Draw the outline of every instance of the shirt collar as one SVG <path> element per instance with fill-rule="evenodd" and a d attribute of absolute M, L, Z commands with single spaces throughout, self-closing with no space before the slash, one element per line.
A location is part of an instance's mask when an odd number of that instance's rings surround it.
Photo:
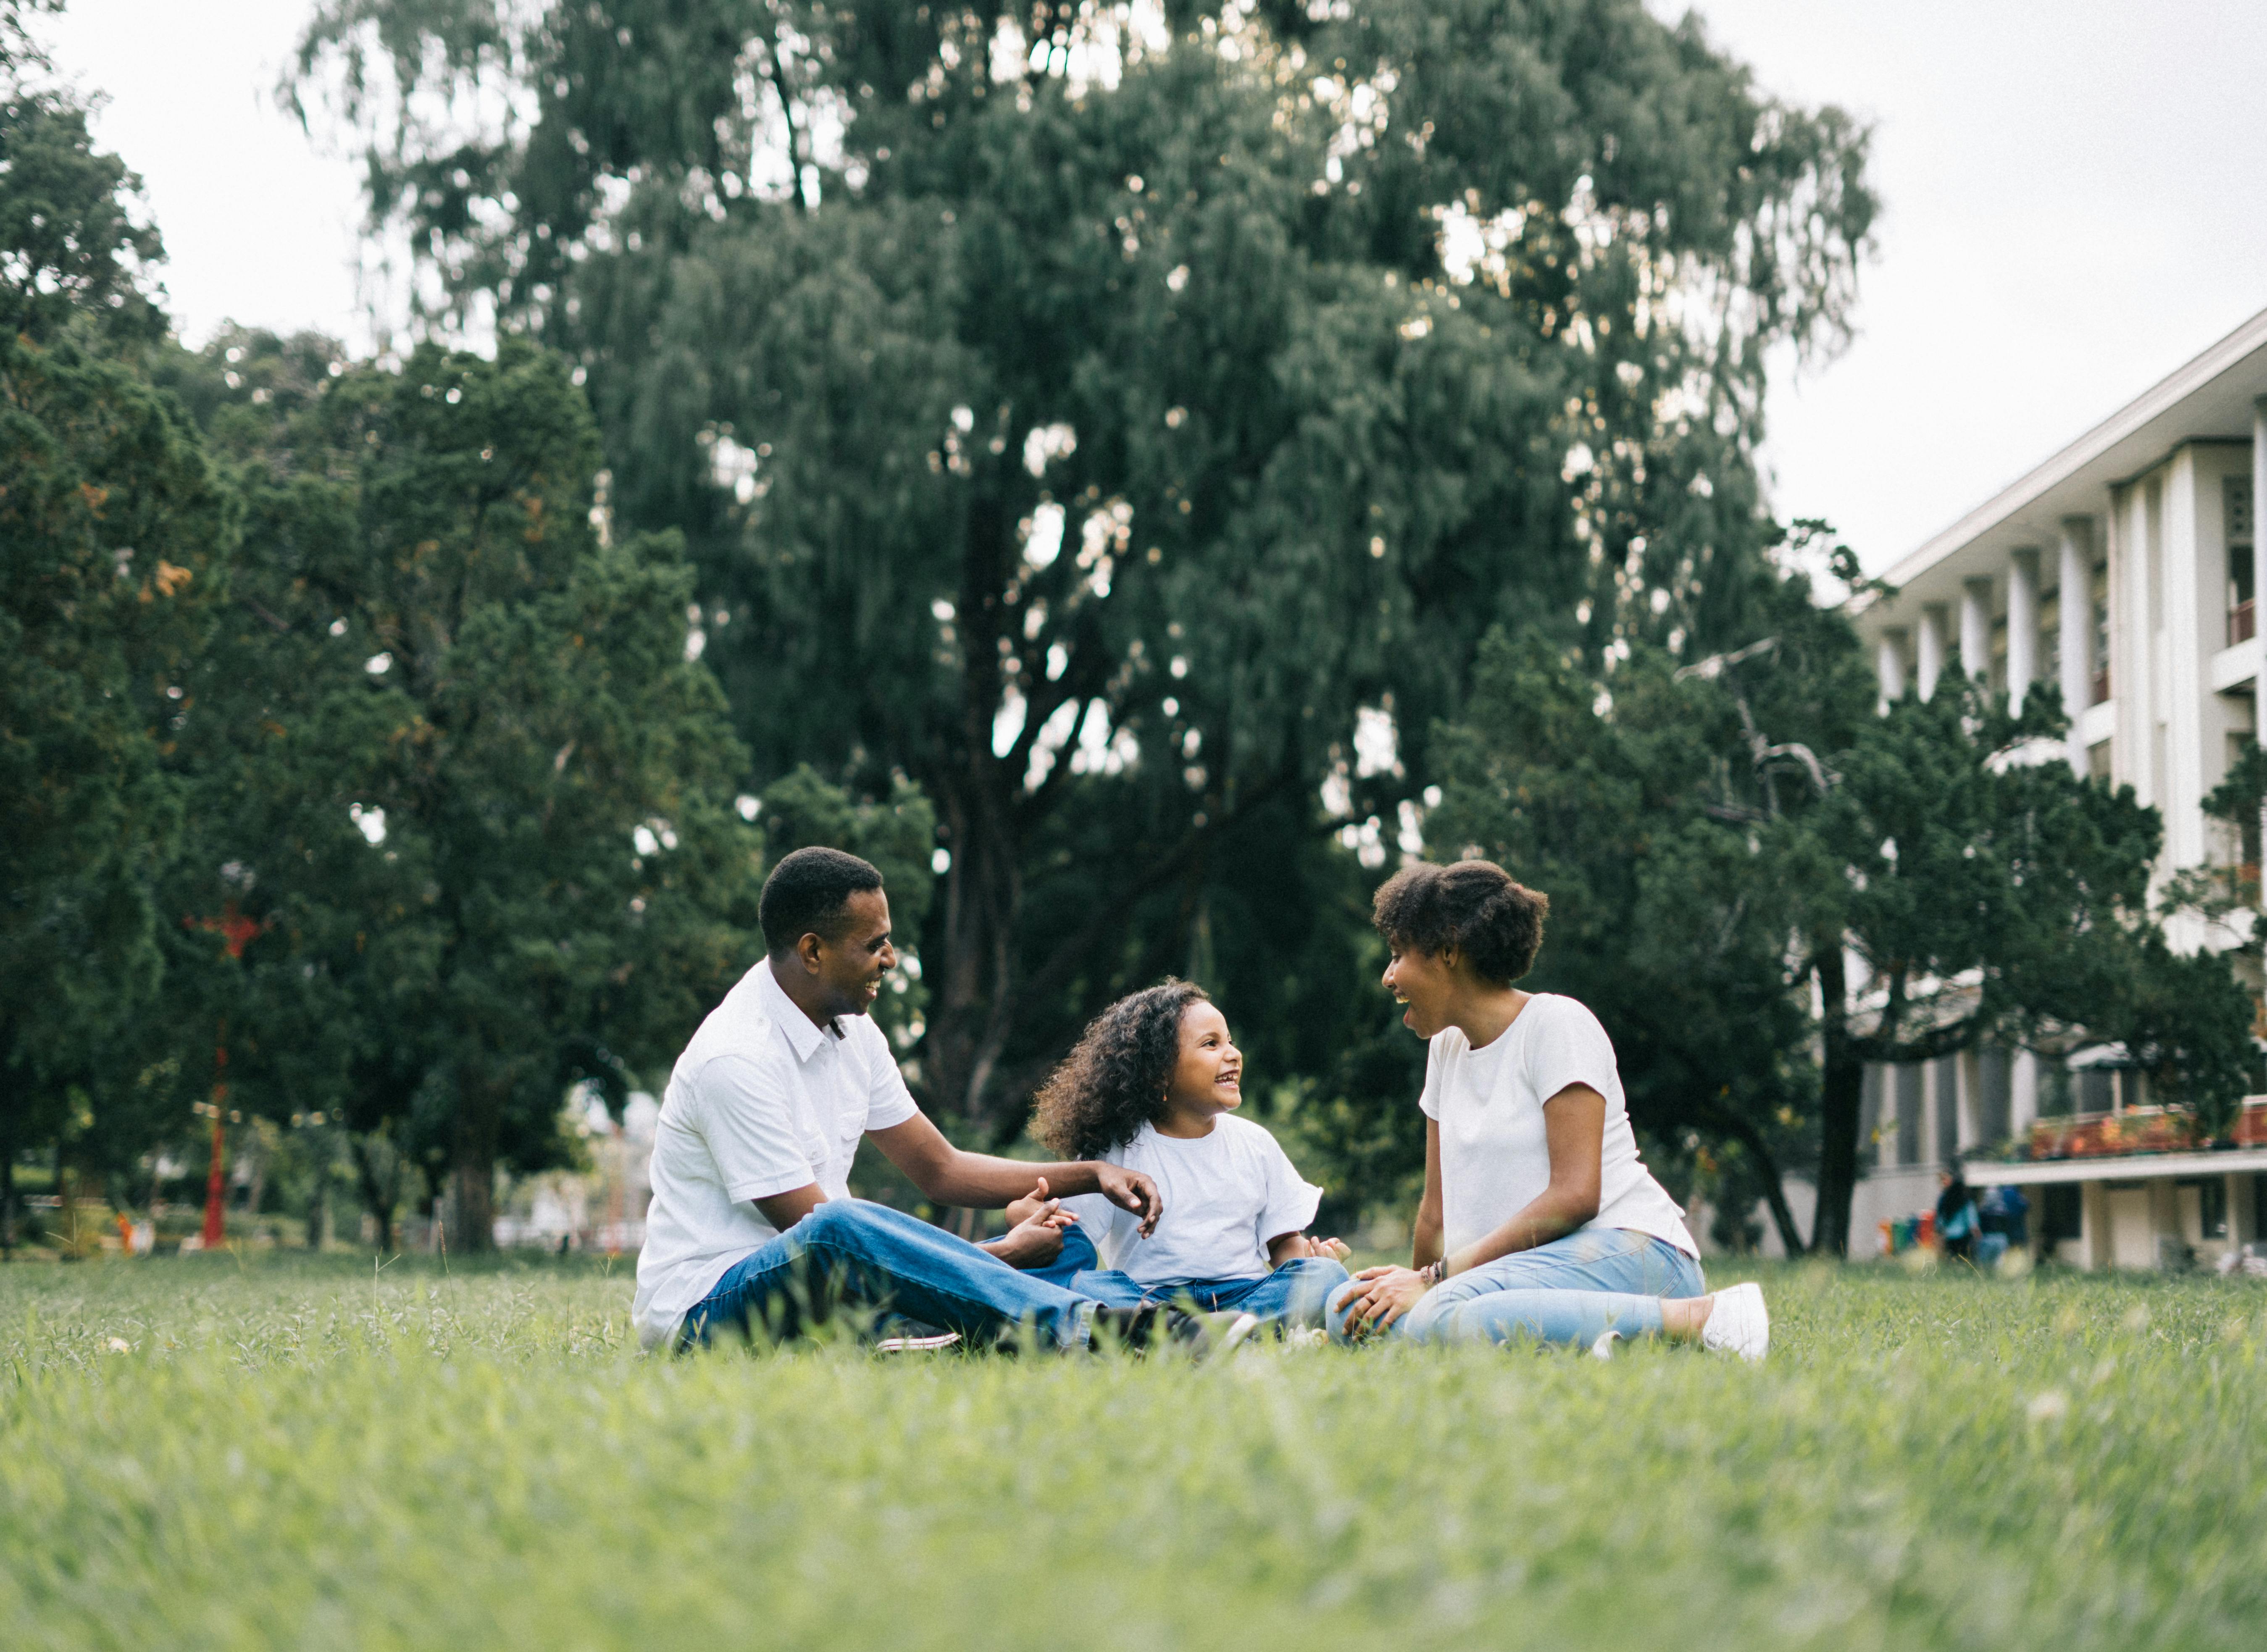
<path fill-rule="evenodd" d="M 777 982 L 768 958 L 756 965 L 756 995 L 760 1006 L 787 1039 L 798 1061 L 806 1063 L 821 1046 L 829 1042 L 828 1034 L 797 1005 Z"/>

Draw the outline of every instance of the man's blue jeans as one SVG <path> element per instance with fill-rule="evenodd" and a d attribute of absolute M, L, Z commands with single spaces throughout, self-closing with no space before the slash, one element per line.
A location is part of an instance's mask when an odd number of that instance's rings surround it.
<path fill-rule="evenodd" d="M 1698 1262 L 1664 1240 L 1628 1229 L 1585 1229 L 1545 1245 L 1479 1265 L 1432 1289 L 1384 1335 L 1431 1342 L 1525 1340 L 1588 1345 L 1610 1329 L 1629 1339 L 1661 1334 L 1661 1299 L 1698 1297 L 1706 1291 Z M 1344 1305 L 1350 1285 L 1332 1293 L 1329 1326 L 1333 1341 L 1348 1341 Z"/>
<path fill-rule="evenodd" d="M 1096 1269 L 1098 1254 L 1089 1237 L 1076 1224 L 1063 1231 L 1063 1249 L 1053 1262 L 1030 1273 L 1111 1308 L 1135 1308 L 1148 1305 L 1178 1305 L 1186 1297 L 1201 1312 L 1230 1311 L 1253 1313 L 1266 1321 L 1291 1326 L 1319 1326 L 1330 1295 L 1349 1277 L 1342 1264 L 1327 1258 L 1300 1258 L 1259 1277 L 1215 1281 L 1176 1281 L 1143 1284 L 1122 1271 Z"/>
<path fill-rule="evenodd" d="M 1006 1340 L 1027 1324 L 1043 1346 L 1081 1347 L 1088 1344 L 1095 1304 L 1031 1273 L 1018 1271 L 979 1248 L 912 1216 L 859 1199 L 822 1202 L 796 1225 L 733 1265 L 704 1299 L 687 1312 L 678 1337 L 679 1348 L 707 1343 L 720 1327 L 763 1330 L 774 1336 L 793 1336 L 845 1305 L 865 1309 L 868 1324 L 887 1313 L 959 1334 L 973 1347 Z"/>

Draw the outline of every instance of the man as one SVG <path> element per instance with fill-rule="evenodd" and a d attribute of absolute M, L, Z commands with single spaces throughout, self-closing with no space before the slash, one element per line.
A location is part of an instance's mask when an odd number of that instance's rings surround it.
<path fill-rule="evenodd" d="M 705 1343 L 716 1327 L 760 1323 L 789 1334 L 838 1301 L 891 1310 L 983 1345 L 1028 1325 L 1044 1343 L 1085 1346 L 1099 1311 L 1094 1303 L 1023 1271 L 1053 1258 L 1065 1217 L 1044 1195 L 1101 1194 L 1153 1229 L 1163 1206 L 1148 1176 L 1097 1161 L 1035 1165 L 956 1150 L 917 1108 L 869 1010 L 896 959 L 882 875 L 866 860 L 815 846 L 791 852 L 774 868 L 761 892 L 758 916 L 768 951 L 705 1020 L 677 1063 L 664 1098 L 651 1162 L 652 1193 L 632 1316 L 643 1346 Z M 900 1212 L 849 1196 L 847 1172 L 864 1136 L 936 1204 L 998 1209 L 1043 1187 L 1041 1209 L 1001 1239 L 979 1247 Z M 1154 1318 L 1116 1325 L 1128 1340 L 1146 1340 Z"/>

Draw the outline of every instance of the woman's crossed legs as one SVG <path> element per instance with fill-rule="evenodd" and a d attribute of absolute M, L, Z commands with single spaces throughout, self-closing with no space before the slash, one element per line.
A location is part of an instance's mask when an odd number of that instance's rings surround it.
<path fill-rule="evenodd" d="M 1686 1331 L 1684 1302 L 1702 1297 L 1706 1288 L 1698 1262 L 1665 1241 L 1630 1229 L 1586 1229 L 1543 1246 L 1506 1256 L 1462 1273 L 1427 1291 L 1407 1314 L 1384 1333 L 1422 1341 L 1531 1340 L 1588 1346 L 1610 1331 L 1628 1338 Z M 1343 1305 L 1351 1286 L 1332 1293 L 1328 1318 L 1333 1341 L 1349 1341 Z"/>

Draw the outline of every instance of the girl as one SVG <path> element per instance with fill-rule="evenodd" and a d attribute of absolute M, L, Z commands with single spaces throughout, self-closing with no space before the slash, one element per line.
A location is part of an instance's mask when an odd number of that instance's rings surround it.
<path fill-rule="evenodd" d="M 1376 895 L 1376 924 L 1391 953 L 1383 983 L 1406 1007 L 1403 1023 L 1430 1043 L 1421 1108 L 1427 1118 L 1427 1174 L 1414 1226 L 1413 1267 L 1367 1268 L 1332 1302 L 1332 1334 L 1352 1340 L 1390 1332 L 1431 1341 L 1527 1339 L 1586 1345 L 1604 1357 L 1618 1337 L 1667 1336 L 1760 1361 L 1769 1346 L 1769 1320 L 1759 1287 L 1745 1283 L 1709 1296 L 1681 1211 L 1642 1163 L 1629 1120 L 1612 1045 L 1596 1017 L 1574 998 L 1516 990 L 1540 947 L 1548 901 L 1486 860 L 1411 866 L 1387 881 Z"/>
<path fill-rule="evenodd" d="M 1068 1289 L 1113 1306 L 1128 1307 L 1190 1299 L 1203 1312 L 1235 1311 L 1281 1325 L 1319 1325 L 1324 1299 L 1347 1279 L 1341 1241 L 1305 1238 L 1322 1192 L 1300 1178 L 1275 1139 L 1262 1127 L 1233 1115 L 1241 1104 L 1242 1059 L 1221 1013 L 1200 987 L 1171 979 L 1117 1002 L 1095 1020 L 1038 1094 L 1036 1134 L 1051 1147 L 1077 1143 L 1080 1152 L 1153 1177 L 1163 1212 L 1149 1235 L 1091 1195 L 1064 1202 L 1079 1221 L 1065 1232 L 1065 1252 L 1047 1272 L 1067 1274 Z"/>

